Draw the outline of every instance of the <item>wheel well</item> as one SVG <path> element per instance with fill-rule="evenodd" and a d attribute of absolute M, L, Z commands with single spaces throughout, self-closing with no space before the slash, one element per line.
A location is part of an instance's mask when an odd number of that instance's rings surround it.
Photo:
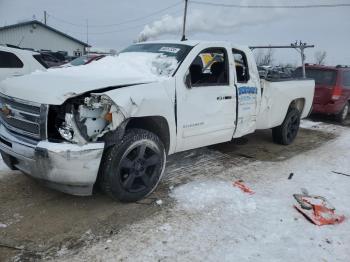
<path fill-rule="evenodd" d="M 290 103 L 288 110 L 292 108 L 297 108 L 300 113 L 301 114 L 302 114 L 305 104 L 305 99 L 303 98 L 298 98 L 294 100 Z"/>
<path fill-rule="evenodd" d="M 167 121 L 164 117 L 158 116 L 152 116 L 150 117 L 143 117 L 131 118 L 126 126 L 125 130 L 127 130 L 133 128 L 138 128 L 147 130 L 157 135 L 162 142 L 163 142 L 165 149 L 167 153 L 169 152 L 170 144 L 170 136 L 169 127 Z"/>

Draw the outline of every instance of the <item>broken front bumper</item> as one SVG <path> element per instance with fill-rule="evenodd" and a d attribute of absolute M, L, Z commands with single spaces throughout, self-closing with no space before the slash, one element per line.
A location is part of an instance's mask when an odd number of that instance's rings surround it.
<path fill-rule="evenodd" d="M 0 124 L 0 151 L 7 157 L 7 163 L 34 178 L 39 180 L 48 186 L 55 189 L 69 194 L 78 195 L 91 195 L 94 184 L 96 180 L 104 148 L 104 143 L 92 143 L 81 146 L 69 143 L 54 143 L 46 141 L 40 141 L 35 145 L 19 138 L 11 134 L 4 126 Z"/>

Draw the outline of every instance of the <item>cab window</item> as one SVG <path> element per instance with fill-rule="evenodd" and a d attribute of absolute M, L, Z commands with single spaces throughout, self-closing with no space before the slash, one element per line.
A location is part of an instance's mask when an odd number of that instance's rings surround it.
<path fill-rule="evenodd" d="M 191 65 L 189 69 L 191 84 L 191 86 L 206 86 L 227 85 L 229 84 L 228 63 L 226 50 L 222 48 L 210 48 L 202 51 L 194 60 Z"/>
<path fill-rule="evenodd" d="M 244 52 L 236 49 L 234 49 L 232 50 L 234 59 L 236 72 L 237 78 L 237 82 L 240 83 L 245 83 L 249 81 L 249 70 L 246 56 Z"/>

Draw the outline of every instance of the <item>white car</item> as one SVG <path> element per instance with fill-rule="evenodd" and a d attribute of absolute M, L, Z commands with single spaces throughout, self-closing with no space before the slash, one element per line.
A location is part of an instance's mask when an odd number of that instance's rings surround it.
<path fill-rule="evenodd" d="M 310 113 L 314 92 L 314 80 L 301 79 L 261 80 L 252 52 L 248 47 L 234 46 L 226 42 L 162 41 L 136 44 L 127 48 L 116 57 L 108 57 L 85 66 L 57 69 L 6 80 L 0 84 L 0 102 L 2 106 L 0 113 L 0 150 L 4 160 L 9 167 L 18 169 L 51 187 L 67 193 L 79 195 L 90 195 L 97 180 L 106 193 L 122 201 L 136 201 L 150 194 L 156 187 L 164 172 L 167 155 L 182 151 L 228 141 L 252 133 L 258 129 L 271 129 L 274 142 L 285 145 L 292 143 L 297 135 L 301 118 L 305 117 Z"/>
<path fill-rule="evenodd" d="M 42 62 L 40 53 L 30 51 L 17 48 L 13 48 L 5 46 L 0 46 L 0 81 L 5 79 L 9 77 L 18 76 L 24 75 L 32 72 L 38 70 L 46 70 L 47 66 L 44 62 Z"/>

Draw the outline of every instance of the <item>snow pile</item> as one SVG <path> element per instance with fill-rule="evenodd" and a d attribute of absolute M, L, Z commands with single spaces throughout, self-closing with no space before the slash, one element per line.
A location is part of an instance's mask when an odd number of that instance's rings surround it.
<path fill-rule="evenodd" d="M 218 207 L 222 205 L 226 205 L 226 212 L 231 211 L 239 213 L 253 213 L 256 209 L 256 205 L 254 199 L 244 194 L 236 187 L 226 181 L 220 180 L 211 180 L 207 181 L 203 181 L 194 183 L 189 183 L 174 189 L 170 196 L 177 200 L 177 209 L 193 212 L 200 212 L 204 211 L 213 212 L 217 212 Z"/>
<path fill-rule="evenodd" d="M 196 9 L 197 5 L 192 7 L 190 4 L 187 20 L 187 25 L 186 30 L 190 33 L 196 33 L 201 32 L 213 34 L 214 33 L 220 34 L 223 33 L 231 33 L 243 27 L 266 23 L 272 21 L 273 21 L 282 16 L 284 11 L 280 9 L 268 9 L 263 12 L 252 9 L 243 9 L 221 8 L 216 7 L 201 9 Z M 139 41 L 146 41 L 150 38 L 155 38 L 161 35 L 168 34 L 179 34 L 181 31 L 183 23 L 183 15 L 175 17 L 170 15 L 164 15 L 161 19 L 145 26 L 143 30 L 139 35 Z M 278 1 L 272 1 L 271 4 L 278 3 Z M 247 1 L 241 1 L 243 4 Z"/>
<path fill-rule="evenodd" d="M 324 123 L 320 122 L 315 122 L 308 120 L 303 120 L 300 122 L 300 126 L 301 128 L 310 129 L 320 128 L 320 126 Z"/>
<path fill-rule="evenodd" d="M 174 188 L 170 194 L 176 203 L 172 209 L 164 210 L 149 218 L 123 229 L 113 238 L 111 243 L 101 242 L 85 249 L 77 255 L 62 257 L 63 261 L 180 261 L 300 261 L 349 261 L 350 225 L 349 221 L 350 213 L 349 200 L 350 177 L 331 173 L 332 170 L 346 173 L 350 172 L 350 163 L 348 159 L 348 151 L 350 147 L 350 134 L 346 128 L 322 125 L 318 128 L 325 131 L 331 127 L 341 133 L 340 137 L 314 150 L 307 151 L 291 159 L 275 162 L 256 162 L 243 166 L 230 168 L 218 175 L 213 171 L 211 176 L 204 176 L 191 182 Z M 342 224 L 319 227 L 312 224 L 293 208 L 295 201 L 292 194 L 301 192 L 301 188 L 306 188 L 310 194 L 325 196 L 336 208 L 338 213 L 345 215 L 346 219 Z M 245 183 L 255 190 L 255 195 L 249 195 L 232 186 L 232 174 L 238 174 L 244 178 Z M 287 179 L 290 172 L 294 173 L 293 179 Z M 214 179 L 214 175 L 221 179 Z"/>
<path fill-rule="evenodd" d="M 178 63 L 176 59 L 172 57 L 167 57 L 161 54 L 133 52 L 129 52 L 127 53 L 122 53 L 117 56 L 109 56 L 89 64 L 75 67 L 57 68 L 50 69 L 45 72 L 37 71 L 32 74 L 34 75 L 49 74 L 53 76 L 65 77 L 78 76 L 86 79 L 92 75 L 97 78 L 135 78 L 142 79 L 145 81 L 154 81 L 160 78 L 169 77 L 177 67 Z"/>

